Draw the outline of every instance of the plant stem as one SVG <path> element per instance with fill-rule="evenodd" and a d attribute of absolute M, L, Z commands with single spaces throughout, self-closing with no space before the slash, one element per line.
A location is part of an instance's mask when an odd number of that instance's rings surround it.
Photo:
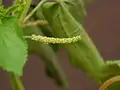
<path fill-rule="evenodd" d="M 36 11 L 46 0 L 41 0 L 43 1 L 40 1 L 38 5 L 34 8 L 32 12 L 28 14 L 28 17 L 27 15 L 23 22 L 24 24 Z"/>
<path fill-rule="evenodd" d="M 120 81 L 120 75 L 113 77 L 103 83 L 99 90 L 104 90 L 111 85 L 116 82 Z"/>
<path fill-rule="evenodd" d="M 23 11 L 21 15 L 20 14 L 20 19 L 19 20 L 20 24 L 24 22 L 21 21 L 23 21 L 27 13 L 32 2 L 32 0 L 26 0 L 26 3 Z"/>
<path fill-rule="evenodd" d="M 3 0 L 0 0 L 0 5 L 4 4 L 3 3 Z"/>
<path fill-rule="evenodd" d="M 11 83 L 13 90 L 25 90 L 20 79 L 20 77 L 12 73 L 9 73 Z"/>

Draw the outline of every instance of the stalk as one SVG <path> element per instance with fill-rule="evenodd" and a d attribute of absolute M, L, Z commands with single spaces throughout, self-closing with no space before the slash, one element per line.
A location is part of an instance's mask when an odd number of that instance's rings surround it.
<path fill-rule="evenodd" d="M 20 79 L 20 77 L 12 73 L 9 73 L 10 81 L 10 82 L 12 86 L 13 90 L 25 90 Z"/>
<path fill-rule="evenodd" d="M 34 11 L 30 11 L 32 12 L 28 14 L 28 17 L 27 15 L 23 22 L 24 24 L 36 11 L 46 0 L 41 0 L 43 1 L 40 1 L 38 5 L 32 10 Z"/>
<path fill-rule="evenodd" d="M 32 2 L 32 0 L 26 0 L 26 4 L 24 5 L 24 9 L 21 15 L 20 16 L 20 20 L 19 18 L 20 24 L 23 23 L 24 18 L 25 18 L 30 6 Z"/>

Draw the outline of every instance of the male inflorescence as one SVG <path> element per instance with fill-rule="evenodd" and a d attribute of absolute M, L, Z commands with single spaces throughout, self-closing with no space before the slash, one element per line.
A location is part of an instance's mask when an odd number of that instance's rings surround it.
<path fill-rule="evenodd" d="M 59 38 L 49 37 L 37 35 L 34 34 L 30 36 L 25 36 L 25 38 L 30 38 L 31 40 L 38 41 L 45 44 L 50 44 L 48 43 L 57 44 L 55 43 L 60 44 L 65 44 L 77 42 L 79 40 L 81 40 L 81 36 L 79 35 L 74 37 L 68 38 Z"/>

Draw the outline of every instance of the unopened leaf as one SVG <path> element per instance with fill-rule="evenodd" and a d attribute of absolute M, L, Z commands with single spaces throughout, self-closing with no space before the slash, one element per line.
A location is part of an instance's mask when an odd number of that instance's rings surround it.
<path fill-rule="evenodd" d="M 52 28 L 56 37 L 60 37 L 63 38 L 76 36 L 80 35 L 81 37 L 81 39 L 77 42 L 73 44 L 66 44 L 63 46 L 65 49 L 69 57 L 71 65 L 75 66 L 75 67 L 79 68 L 83 71 L 87 73 L 87 75 L 92 76 L 95 80 L 99 82 L 101 77 L 99 70 L 102 65 L 104 65 L 104 62 L 101 56 L 94 45 L 86 32 L 82 26 L 82 25 L 77 22 L 73 16 L 69 13 L 66 3 L 62 2 L 58 3 L 52 2 L 47 2 L 43 4 L 42 8 L 44 15 L 48 21 Z"/>

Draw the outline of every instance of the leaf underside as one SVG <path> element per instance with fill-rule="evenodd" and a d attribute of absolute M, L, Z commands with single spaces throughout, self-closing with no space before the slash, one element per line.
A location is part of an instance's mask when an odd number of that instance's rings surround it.
<path fill-rule="evenodd" d="M 9 72 L 12 72 L 17 75 L 22 75 L 22 70 L 25 63 L 27 59 L 27 44 L 23 37 L 22 36 L 22 31 L 19 26 L 18 24 L 18 20 L 14 17 L 6 17 L 8 18 L 3 18 L 2 20 L 2 24 L 0 24 L 0 65 L 1 67 Z"/>

